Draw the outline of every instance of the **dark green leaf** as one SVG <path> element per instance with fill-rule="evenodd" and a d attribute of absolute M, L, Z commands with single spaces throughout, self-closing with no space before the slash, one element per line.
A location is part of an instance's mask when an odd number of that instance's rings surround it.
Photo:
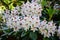
<path fill-rule="evenodd" d="M 37 40 L 37 33 L 33 32 L 30 32 L 30 35 L 29 35 L 32 40 Z"/>

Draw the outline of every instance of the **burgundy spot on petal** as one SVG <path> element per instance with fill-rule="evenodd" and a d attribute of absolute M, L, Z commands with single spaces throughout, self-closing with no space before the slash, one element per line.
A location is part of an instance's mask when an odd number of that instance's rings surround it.
<path fill-rule="evenodd" d="M 37 21 L 36 23 L 38 23 Z"/>
<path fill-rule="evenodd" d="M 17 23 L 17 21 L 14 22 Z"/>
<path fill-rule="evenodd" d="M 41 9 L 40 7 L 39 10 Z"/>
<path fill-rule="evenodd" d="M 31 8 L 31 6 L 28 7 Z"/>
<path fill-rule="evenodd" d="M 37 13 L 40 14 L 40 12 Z"/>
<path fill-rule="evenodd" d="M 34 19 L 33 17 L 32 19 Z"/>
<path fill-rule="evenodd" d="M 15 19 L 17 18 L 15 17 L 14 17 Z"/>
<path fill-rule="evenodd" d="M 33 9 L 36 10 L 36 8 Z"/>
<path fill-rule="evenodd" d="M 17 27 L 14 28 L 17 29 Z"/>
<path fill-rule="evenodd" d="M 19 24 L 22 25 L 22 23 Z"/>
<path fill-rule="evenodd" d="M 36 6 L 35 4 L 34 6 Z"/>

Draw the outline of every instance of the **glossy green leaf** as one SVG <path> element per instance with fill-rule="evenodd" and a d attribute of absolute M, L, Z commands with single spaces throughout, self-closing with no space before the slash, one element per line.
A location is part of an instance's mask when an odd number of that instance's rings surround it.
<path fill-rule="evenodd" d="M 55 14 L 56 10 L 50 7 L 46 9 L 47 11 L 48 16 L 49 14 L 49 20 L 51 20 L 52 16 Z"/>
<path fill-rule="evenodd" d="M 29 35 L 32 40 L 37 40 L 37 34 L 34 32 L 30 32 L 30 35 Z"/>
<path fill-rule="evenodd" d="M 47 1 L 46 0 L 42 0 L 42 2 L 41 3 L 43 7 L 47 5 Z"/>

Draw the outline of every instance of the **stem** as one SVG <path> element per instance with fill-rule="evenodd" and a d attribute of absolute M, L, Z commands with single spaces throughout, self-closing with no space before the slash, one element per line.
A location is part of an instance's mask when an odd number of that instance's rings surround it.
<path fill-rule="evenodd" d="M 51 14 L 49 17 L 49 22 L 51 20 L 52 16 Z"/>

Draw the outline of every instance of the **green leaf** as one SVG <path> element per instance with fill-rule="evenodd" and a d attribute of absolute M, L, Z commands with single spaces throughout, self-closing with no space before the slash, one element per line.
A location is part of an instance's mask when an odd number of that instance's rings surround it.
<path fill-rule="evenodd" d="M 8 34 L 9 35 L 11 35 L 15 32 L 13 31 Z"/>
<path fill-rule="evenodd" d="M 43 38 L 43 40 L 49 40 L 49 38 L 45 38 L 47 37 Z"/>
<path fill-rule="evenodd" d="M 8 35 L 6 34 L 2 34 L 1 37 Z"/>
<path fill-rule="evenodd" d="M 12 0 L 2 0 L 7 4 L 11 3 Z"/>
<path fill-rule="evenodd" d="M 49 20 L 51 20 L 52 16 L 55 14 L 56 10 L 50 7 L 45 9 L 47 10 L 47 14 L 49 15 Z"/>
<path fill-rule="evenodd" d="M 14 9 L 13 3 L 12 2 L 9 6 L 9 9 L 12 10 Z"/>
<path fill-rule="evenodd" d="M 30 32 L 30 35 L 29 35 L 32 40 L 37 40 L 37 34 L 34 32 Z"/>
<path fill-rule="evenodd" d="M 42 2 L 41 3 L 43 7 L 47 5 L 47 4 L 46 0 L 42 0 Z"/>
<path fill-rule="evenodd" d="M 53 40 L 59 40 L 57 36 L 52 36 L 48 39 Z"/>
<path fill-rule="evenodd" d="M 21 37 L 25 37 L 27 34 L 27 32 L 23 31 L 21 35 Z"/>

